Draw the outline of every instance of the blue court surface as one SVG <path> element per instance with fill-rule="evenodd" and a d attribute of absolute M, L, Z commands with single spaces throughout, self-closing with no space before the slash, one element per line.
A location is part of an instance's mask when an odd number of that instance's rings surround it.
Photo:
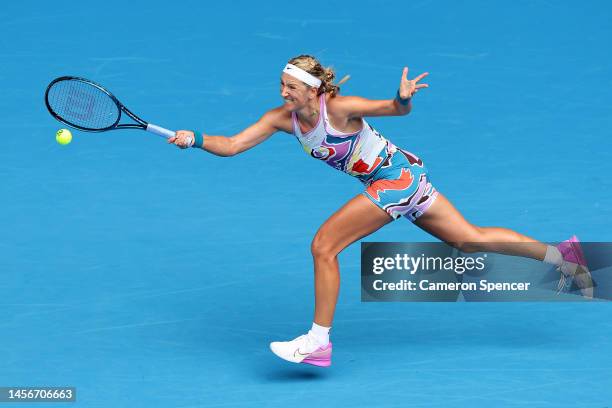
<path fill-rule="evenodd" d="M 270 341 L 291 339 L 310 328 L 313 308 L 313 274 L 309 243 L 321 223 L 362 188 L 359 182 L 306 156 L 293 136 L 281 133 L 240 156 L 229 158 L 176 149 L 154 134 L 129 130 L 96 134 L 74 131 L 74 140 L 67 147 L 55 143 L 55 132 L 63 126 L 49 115 L 42 100 L 45 86 L 61 74 L 83 76 L 104 84 L 129 108 L 147 120 L 173 129 L 196 128 L 209 134 L 232 135 L 257 120 L 266 110 L 281 104 L 278 83 L 282 66 L 292 57 L 306 52 L 335 67 L 338 77 L 351 74 L 341 93 L 379 99 L 394 97 L 404 64 L 410 67 L 410 77 L 428 70 L 430 88 L 417 94 L 410 116 L 369 120 L 388 139 L 425 159 L 433 182 L 473 224 L 506 226 L 543 241 L 558 242 L 576 233 L 583 241 L 612 241 L 612 107 L 611 4 L 604 1 L 485 1 L 279 2 L 110 2 L 22 1 L 3 4 L 0 14 L 0 109 L 2 113 L 0 244 L 0 386 L 76 386 L 78 402 L 53 404 L 57 407 L 462 407 L 609 407 L 612 402 L 612 326 L 608 302 L 496 303 L 361 303 L 359 245 L 355 243 L 340 255 L 342 288 L 332 333 L 335 354 L 332 367 L 325 369 L 282 362 L 267 349 Z M 406 220 L 399 220 L 368 237 L 366 241 L 436 241 Z"/>

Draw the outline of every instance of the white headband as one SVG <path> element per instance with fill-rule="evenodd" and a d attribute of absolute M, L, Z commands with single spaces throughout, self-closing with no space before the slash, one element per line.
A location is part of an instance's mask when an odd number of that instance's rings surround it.
<path fill-rule="evenodd" d="M 319 88 L 322 82 L 321 80 L 312 75 L 306 71 L 296 66 L 291 64 L 287 64 L 283 70 L 283 72 L 294 77 L 294 78 L 298 79 L 312 87 Z"/>

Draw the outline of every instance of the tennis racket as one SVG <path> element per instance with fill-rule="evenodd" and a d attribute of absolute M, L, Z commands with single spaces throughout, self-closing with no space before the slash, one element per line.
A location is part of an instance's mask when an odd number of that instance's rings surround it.
<path fill-rule="evenodd" d="M 118 129 L 141 129 L 168 138 L 175 136 L 174 131 L 146 122 L 127 109 L 117 98 L 102 86 L 84 78 L 69 76 L 65 76 L 54 79 L 48 86 L 45 93 L 45 103 L 48 110 L 55 119 L 75 129 L 90 132 L 100 132 Z M 122 112 L 132 119 L 137 123 L 120 123 Z"/>

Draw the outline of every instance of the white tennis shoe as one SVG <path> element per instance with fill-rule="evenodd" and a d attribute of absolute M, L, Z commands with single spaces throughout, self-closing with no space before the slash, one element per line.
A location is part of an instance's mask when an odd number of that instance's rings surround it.
<path fill-rule="evenodd" d="M 295 363 L 309 364 L 323 367 L 327 367 L 331 365 L 332 344 L 330 341 L 326 346 L 321 346 L 309 335 L 305 334 L 293 340 L 284 342 L 274 342 L 270 343 L 270 350 L 279 357 L 287 361 Z"/>

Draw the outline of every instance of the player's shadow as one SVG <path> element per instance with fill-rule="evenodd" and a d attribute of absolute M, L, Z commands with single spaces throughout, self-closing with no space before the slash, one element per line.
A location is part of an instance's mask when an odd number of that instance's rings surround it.
<path fill-rule="evenodd" d="M 307 382 L 325 380 L 330 376 L 326 371 L 314 371 L 305 367 L 296 367 L 294 368 L 269 368 L 258 371 L 258 375 L 267 381 L 274 382 Z"/>

